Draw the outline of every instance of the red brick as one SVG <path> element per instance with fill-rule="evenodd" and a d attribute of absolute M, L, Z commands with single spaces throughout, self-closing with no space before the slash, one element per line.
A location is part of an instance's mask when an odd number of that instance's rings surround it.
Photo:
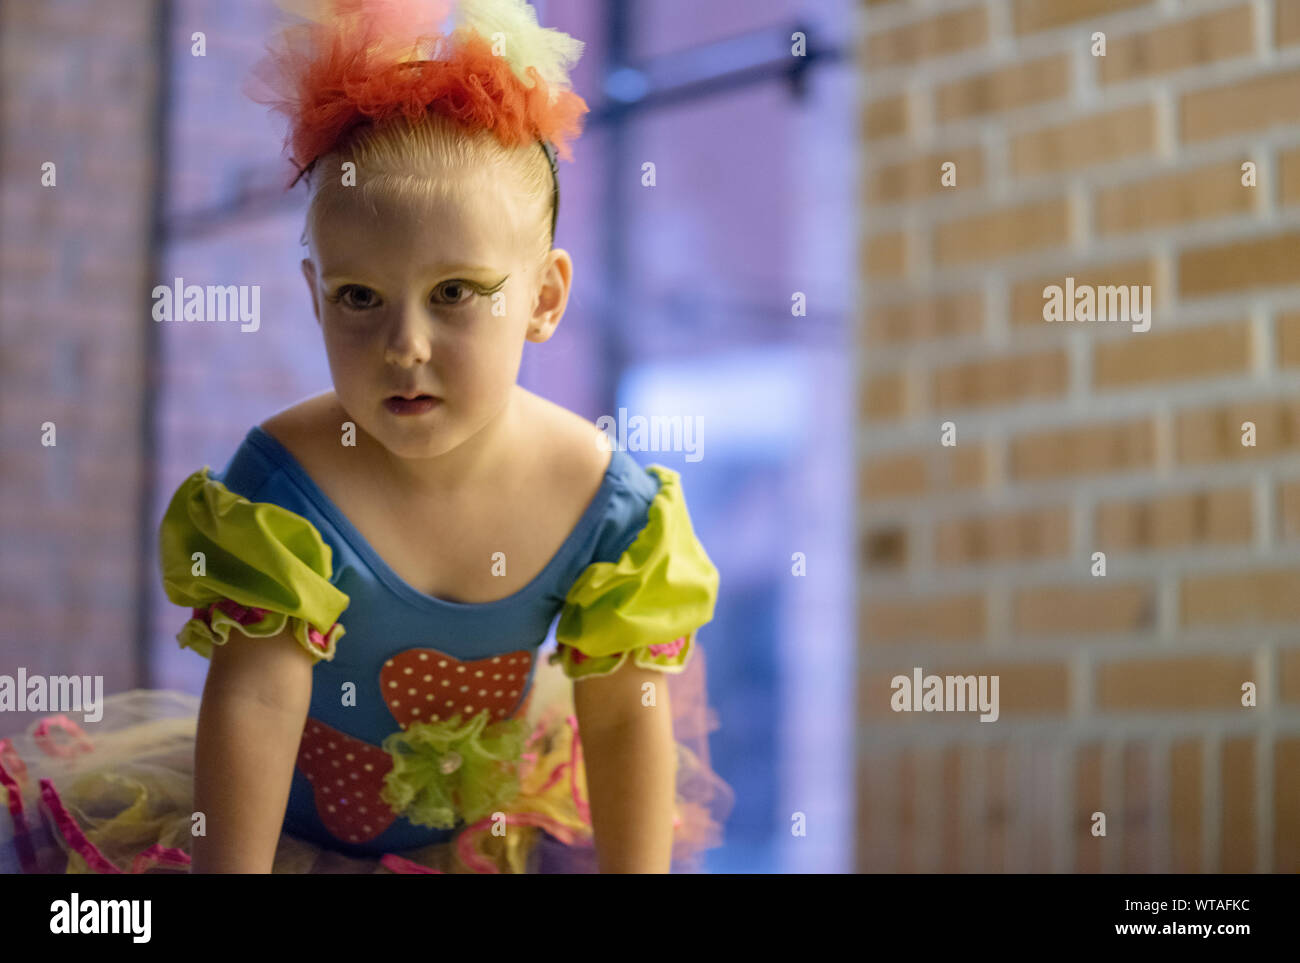
<path fill-rule="evenodd" d="M 1300 873 L 1300 737 L 1287 736 L 1276 739 L 1272 760 L 1274 792 L 1273 796 L 1274 834 L 1271 850 L 1273 866 L 1264 868 L 1272 872 L 1289 873 Z"/>
<path fill-rule="evenodd" d="M 1027 481 L 1098 474 L 1153 467 L 1155 459 L 1155 441 L 1154 422 L 1148 419 L 1127 422 L 1062 428 L 1026 433 L 1012 440 L 1010 452 L 1012 478 Z"/>
<path fill-rule="evenodd" d="M 1233 571 L 1184 576 L 1180 586 L 1181 608 L 1181 624 L 1187 627 L 1277 621 L 1292 621 L 1300 617 L 1300 568 L 1271 568 L 1243 572 Z"/>
<path fill-rule="evenodd" d="M 1203 745 L 1199 739 L 1184 739 L 1175 744 L 1171 750 L 1169 783 L 1170 873 L 1194 873 L 1204 871 L 1202 848 L 1203 795 L 1202 791 Z"/>
<path fill-rule="evenodd" d="M 1097 580 L 1103 585 L 1057 586 L 1028 588 L 1017 591 L 1014 598 L 1014 629 L 1020 635 L 1049 636 L 1136 631 L 1150 627 L 1154 620 L 1154 588 L 1150 583 L 1112 584 L 1109 578 Z"/>
<path fill-rule="evenodd" d="M 1097 745 L 1084 745 L 1074 751 L 1074 788 L 1069 798 L 1072 804 L 1071 825 L 1075 841 L 1074 873 L 1099 873 L 1105 868 L 1104 856 L 1108 842 L 1116 828 L 1113 824 L 1118 813 L 1107 812 L 1104 801 L 1102 760 L 1102 748 Z M 1106 815 L 1106 836 L 1093 836 L 1094 821 L 1093 815 L 1096 811 Z"/>
<path fill-rule="evenodd" d="M 1254 736 L 1224 739 L 1220 766 L 1222 807 L 1220 822 L 1220 850 L 1218 871 L 1224 873 L 1248 873 L 1256 871 L 1256 814 L 1259 802 L 1258 787 L 1254 757 Z"/>
<path fill-rule="evenodd" d="M 1252 663 L 1247 655 L 1227 656 L 1185 656 L 1119 660 L 1098 665 L 1096 673 L 1096 704 L 1100 710 L 1133 711 L 1209 710 L 1228 711 L 1240 708 L 1241 683 L 1253 677 Z"/>

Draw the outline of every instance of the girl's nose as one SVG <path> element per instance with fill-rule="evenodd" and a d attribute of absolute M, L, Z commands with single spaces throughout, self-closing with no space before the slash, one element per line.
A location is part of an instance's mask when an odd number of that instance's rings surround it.
<path fill-rule="evenodd" d="M 432 322 L 420 305 L 407 303 L 399 311 L 391 326 L 386 351 L 386 362 L 408 367 L 429 362 L 432 352 Z"/>

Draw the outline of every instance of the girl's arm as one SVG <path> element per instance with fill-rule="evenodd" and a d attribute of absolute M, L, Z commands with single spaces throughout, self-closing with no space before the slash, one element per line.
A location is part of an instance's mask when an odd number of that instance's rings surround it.
<path fill-rule="evenodd" d="M 574 680 L 574 701 L 585 766 L 590 806 L 600 873 L 669 873 L 673 838 L 676 762 L 667 680 L 662 672 L 636 667 L 630 657 L 613 674 Z M 644 705 L 645 683 L 653 684 L 654 705 Z"/>
<path fill-rule="evenodd" d="M 206 835 L 193 837 L 191 873 L 270 873 L 287 805 L 293 769 L 309 705 L 314 661 L 286 628 L 279 636 L 251 639 L 233 631 L 226 644 L 214 646 L 195 733 L 194 811 L 204 813 Z"/>

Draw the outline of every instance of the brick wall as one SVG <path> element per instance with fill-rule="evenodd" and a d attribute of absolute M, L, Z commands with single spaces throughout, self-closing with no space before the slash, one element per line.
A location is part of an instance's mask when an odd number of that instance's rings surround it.
<path fill-rule="evenodd" d="M 854 32 L 862 78 L 860 137 L 863 221 L 859 347 L 860 712 L 857 864 L 863 871 L 1298 872 L 1300 864 L 1300 277 L 1300 0 L 914 0 L 863 0 Z M 1001 717 L 994 723 L 966 714 L 891 711 L 891 678 L 920 666 L 926 674 L 998 674 Z M 1072 275 L 1075 285 L 1151 285 L 1152 324 L 1045 322 L 1043 289 Z M 1243 682 L 1257 685 L 1258 707 L 1241 706 Z M 1091 813 L 1106 813 L 1106 836 L 1093 836 Z M 942 423 L 955 424 L 956 446 L 941 445 Z M 1256 445 L 1243 447 L 1241 424 L 1255 423 Z M 941 185 L 944 163 L 955 163 L 956 186 Z M 1258 186 L 1243 186 L 1244 163 L 1254 163 Z M 1093 552 L 1105 552 L 1106 575 L 1093 575 Z M 1095 31 L 1106 34 L 1106 56 L 1093 56 Z"/>
<path fill-rule="evenodd" d="M 3 126 L 0 171 L 0 439 L 0 673 L 103 675 L 105 694 L 139 685 L 136 657 L 144 339 L 149 335 L 146 279 L 157 159 L 153 136 L 159 81 L 152 45 L 157 4 L 146 0 L 104 0 L 93 3 L 48 0 L 0 3 Z M 0 734 L 19 731 L 39 714 L 4 713 Z M 55 446 L 42 446 L 42 422 L 55 423 Z M 54 162 L 54 186 L 42 186 L 42 164 Z"/>

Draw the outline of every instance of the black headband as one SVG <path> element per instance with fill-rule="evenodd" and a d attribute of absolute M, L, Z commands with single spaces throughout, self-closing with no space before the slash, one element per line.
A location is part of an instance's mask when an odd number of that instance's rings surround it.
<path fill-rule="evenodd" d="M 549 141 L 543 139 L 540 143 L 549 162 L 552 175 L 553 190 L 552 197 L 551 228 L 551 245 L 554 246 L 555 233 L 559 202 L 558 168 L 554 145 Z"/>
<path fill-rule="evenodd" d="M 550 141 L 540 140 L 539 142 L 548 160 L 552 176 L 552 203 L 550 235 L 552 248 L 554 243 L 559 201 L 558 168 L 555 147 Z M 305 167 L 299 167 L 297 175 L 290 184 L 289 188 L 295 186 L 298 180 L 311 171 L 315 166 L 314 160 Z M 294 165 L 298 167 L 295 160 Z"/>

